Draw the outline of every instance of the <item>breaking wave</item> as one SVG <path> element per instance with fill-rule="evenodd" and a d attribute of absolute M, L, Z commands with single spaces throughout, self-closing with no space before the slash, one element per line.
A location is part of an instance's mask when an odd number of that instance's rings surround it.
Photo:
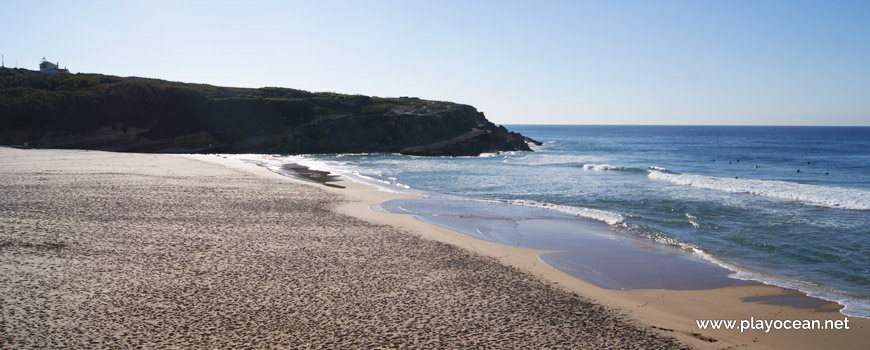
<path fill-rule="evenodd" d="M 568 165 L 573 166 L 577 164 L 582 164 L 586 162 L 593 162 L 603 160 L 599 157 L 580 155 L 570 155 L 533 153 L 531 154 L 524 154 L 517 156 L 506 157 L 502 162 L 509 164 L 534 165 L 536 166 L 543 165 Z"/>
<path fill-rule="evenodd" d="M 634 172 L 638 173 L 642 172 L 646 172 L 646 170 L 637 168 L 627 167 L 614 166 L 609 164 L 583 164 L 578 166 L 585 170 L 596 171 L 613 171 L 630 172 Z"/>
<path fill-rule="evenodd" d="M 607 164 L 584 164 L 580 167 L 585 170 L 601 171 L 616 170 L 620 170 L 625 169 L 621 167 L 617 167 Z"/>
<path fill-rule="evenodd" d="M 607 211 L 598 209 L 546 203 L 529 200 L 517 199 L 511 200 L 480 200 L 480 201 L 496 203 L 503 203 L 522 206 L 546 209 L 577 216 L 604 222 L 610 225 L 615 225 L 619 224 L 624 220 L 623 216 L 617 213 Z"/>
<path fill-rule="evenodd" d="M 680 185 L 733 193 L 743 193 L 798 202 L 815 205 L 841 209 L 862 210 L 870 210 L 870 191 L 854 189 L 806 184 L 785 181 L 771 180 L 728 178 L 689 174 L 668 173 L 660 171 L 650 171 L 648 175 L 650 179 L 669 182 Z"/>

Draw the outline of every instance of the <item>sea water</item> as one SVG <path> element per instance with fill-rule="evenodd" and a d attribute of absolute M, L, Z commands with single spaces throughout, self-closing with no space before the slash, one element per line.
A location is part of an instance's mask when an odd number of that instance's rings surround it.
<path fill-rule="evenodd" d="M 661 126 L 557 126 L 511 125 L 506 127 L 544 143 L 532 152 L 510 152 L 468 157 L 418 157 L 393 154 L 355 154 L 276 157 L 272 161 L 298 162 L 376 183 L 389 190 L 420 193 L 427 197 L 537 208 L 551 212 L 555 219 L 594 220 L 623 236 L 666 244 L 732 270 L 731 278 L 756 281 L 799 290 L 846 305 L 842 312 L 852 316 L 870 317 L 870 127 Z M 467 213 L 490 210 L 479 206 L 465 209 Z M 450 205 L 441 205 L 447 217 Z"/>

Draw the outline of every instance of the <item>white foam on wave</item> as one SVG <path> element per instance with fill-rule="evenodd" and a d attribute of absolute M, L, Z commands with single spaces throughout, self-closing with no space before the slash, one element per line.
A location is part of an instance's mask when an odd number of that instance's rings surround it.
<path fill-rule="evenodd" d="M 646 238 L 664 244 L 681 248 L 702 259 L 734 272 L 728 276 L 735 279 L 759 282 L 768 285 L 800 291 L 810 296 L 838 303 L 845 307 L 839 311 L 844 315 L 855 317 L 870 318 L 870 300 L 855 297 L 843 291 L 823 286 L 810 282 L 769 275 L 724 261 L 705 251 L 693 244 L 684 242 L 671 237 L 643 235 Z"/>
<path fill-rule="evenodd" d="M 345 166 L 345 162 L 320 160 L 307 155 L 290 156 L 284 155 L 242 154 L 235 155 L 225 155 L 226 157 L 251 162 L 262 166 L 274 172 L 284 175 L 290 175 L 282 168 L 284 164 L 292 163 L 304 166 L 315 170 L 326 171 L 332 174 L 340 175 L 345 179 L 355 182 L 371 185 L 383 192 L 398 193 L 426 194 L 424 191 L 415 191 L 408 185 L 398 182 L 393 176 L 385 180 L 372 176 L 363 175 L 352 168 Z"/>
<path fill-rule="evenodd" d="M 598 171 L 619 170 L 623 169 L 624 168 L 618 167 L 617 167 L 607 164 L 583 164 L 581 169 L 587 170 Z"/>
<path fill-rule="evenodd" d="M 610 225 L 618 225 L 624 220 L 623 216 L 617 213 L 596 209 L 540 202 L 530 200 L 516 199 L 511 200 L 479 200 L 486 202 L 501 203 L 552 210 L 563 213 L 582 217 L 604 222 Z"/>
<path fill-rule="evenodd" d="M 689 223 L 695 228 L 700 228 L 700 226 L 697 222 L 697 217 L 692 215 L 688 213 L 685 213 L 685 215 Z"/>
<path fill-rule="evenodd" d="M 540 146 L 530 142 L 527 142 L 527 144 L 530 148 L 531 150 L 535 152 L 539 152 L 543 150 L 546 146 L 546 144 L 544 144 L 540 145 Z"/>
<path fill-rule="evenodd" d="M 498 200 L 476 199 L 446 195 L 415 189 L 408 185 L 398 182 L 393 176 L 386 179 L 365 175 L 346 167 L 341 166 L 341 162 L 331 162 L 314 159 L 308 156 L 288 156 L 249 154 L 247 155 L 234 155 L 233 158 L 255 162 L 275 172 L 281 173 L 281 167 L 288 163 L 294 163 L 314 169 L 341 175 L 352 181 L 372 185 L 382 191 L 397 193 L 410 193 L 433 197 L 445 197 L 457 199 L 474 200 L 485 202 L 501 203 L 546 209 L 599 221 L 612 225 L 618 225 L 624 220 L 623 216 L 617 213 L 596 209 L 540 202 L 520 199 L 510 200 Z"/>
<path fill-rule="evenodd" d="M 666 169 L 650 166 L 649 178 L 694 187 L 738 193 L 748 193 L 765 196 L 809 202 L 839 208 L 866 210 L 870 208 L 867 192 L 862 191 L 769 180 L 733 179 L 686 174 L 662 173 Z M 603 222 L 612 226 L 631 227 L 623 223 L 624 217 L 620 214 L 603 210 L 539 202 L 530 200 L 489 200 L 450 196 L 414 189 L 407 185 L 396 182 L 393 178 L 386 180 L 360 174 L 339 162 L 318 160 L 307 156 L 295 156 L 248 154 L 222 156 L 253 162 L 279 173 L 283 164 L 296 163 L 314 169 L 339 174 L 353 181 L 373 185 L 381 191 L 400 193 L 415 193 L 425 196 L 448 197 L 459 199 L 508 204 L 547 209 Z M 652 237 L 643 235 L 644 237 L 663 244 L 678 247 L 696 256 L 735 272 L 728 277 L 737 279 L 757 281 L 769 285 L 798 290 L 811 296 L 836 302 L 845 306 L 840 312 L 851 317 L 870 318 L 870 301 L 852 296 L 847 293 L 808 282 L 774 276 L 754 271 L 723 261 L 694 245 L 669 237 L 660 236 Z M 798 200 L 792 197 L 775 197 L 778 193 L 789 190 L 804 193 L 808 197 L 814 195 L 822 198 L 832 190 L 836 194 L 829 200 L 816 203 L 798 196 Z M 837 196 L 848 198 L 855 195 L 852 191 L 865 193 L 856 197 L 856 202 L 840 202 Z M 562 160 L 551 158 L 538 164 L 561 164 Z M 686 213 L 686 217 L 692 225 L 696 227 L 696 217 Z M 379 210 L 377 205 L 371 209 Z"/>
<path fill-rule="evenodd" d="M 396 181 L 396 177 L 390 177 L 386 180 L 374 177 L 361 174 L 357 172 L 351 173 L 356 177 L 370 181 L 379 184 L 388 185 L 392 187 L 397 187 L 403 189 L 411 189 L 411 186 Z M 388 192 L 396 192 L 394 188 L 378 186 L 379 188 L 388 189 Z M 354 177 L 349 177 L 350 179 L 354 179 Z M 404 192 L 403 190 L 399 192 Z"/>
<path fill-rule="evenodd" d="M 700 175 L 667 173 L 660 171 L 650 171 L 648 175 L 650 179 L 669 182 L 680 185 L 733 193 L 743 193 L 787 200 L 834 208 L 858 210 L 870 210 L 870 192 L 863 190 L 815 185 L 784 181 L 772 180 L 725 178 Z"/>
<path fill-rule="evenodd" d="M 592 171 L 605 172 L 610 171 L 619 172 L 642 173 L 646 173 L 648 170 L 637 168 L 629 167 L 615 166 L 608 164 L 600 164 L 589 163 L 578 166 L 585 170 Z"/>
<path fill-rule="evenodd" d="M 845 315 L 853 317 L 870 318 L 870 300 L 855 297 L 845 292 L 835 289 L 823 286 L 810 282 L 769 275 L 762 273 L 732 266 L 726 263 L 718 263 L 719 265 L 736 272 L 728 276 L 736 279 L 760 282 L 764 284 L 795 290 L 805 293 L 809 296 L 835 302 L 844 306 L 839 312 Z"/>
<path fill-rule="evenodd" d="M 502 162 L 509 164 L 534 165 L 558 165 L 562 164 L 569 165 L 574 165 L 589 162 L 595 162 L 603 160 L 600 157 L 581 155 L 552 154 L 540 153 L 525 153 L 519 156 L 507 157 Z"/>

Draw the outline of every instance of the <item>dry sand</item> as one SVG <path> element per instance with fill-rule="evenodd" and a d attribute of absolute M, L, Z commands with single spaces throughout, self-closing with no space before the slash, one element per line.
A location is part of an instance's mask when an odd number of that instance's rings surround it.
<path fill-rule="evenodd" d="M 454 233 L 382 213 L 363 213 L 366 203 L 388 195 L 357 186 L 341 189 L 305 184 L 250 165 L 209 156 L 193 157 L 58 150 L 24 150 L 0 148 L 0 344 L 4 348 L 423 348 L 680 348 L 675 340 L 614 310 L 553 285 L 560 275 L 536 273 L 535 268 L 547 269 L 532 251 L 485 246 Z M 347 214 L 374 215 L 364 220 Z M 378 220 L 394 220 L 392 225 L 377 224 Z"/>

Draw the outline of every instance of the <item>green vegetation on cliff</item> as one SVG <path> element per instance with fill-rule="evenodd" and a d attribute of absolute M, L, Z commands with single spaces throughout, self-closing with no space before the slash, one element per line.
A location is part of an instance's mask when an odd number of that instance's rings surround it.
<path fill-rule="evenodd" d="M 33 147 L 101 149 L 128 151 L 185 152 L 328 153 L 363 152 L 398 152 L 421 155 L 474 155 L 484 152 L 529 149 L 523 136 L 492 124 L 472 106 L 413 98 L 384 98 L 332 93 L 315 93 L 294 89 L 269 87 L 254 89 L 221 87 L 132 77 L 126 78 L 96 74 L 44 74 L 22 69 L 0 69 L 0 144 L 13 145 L 27 144 Z"/>

